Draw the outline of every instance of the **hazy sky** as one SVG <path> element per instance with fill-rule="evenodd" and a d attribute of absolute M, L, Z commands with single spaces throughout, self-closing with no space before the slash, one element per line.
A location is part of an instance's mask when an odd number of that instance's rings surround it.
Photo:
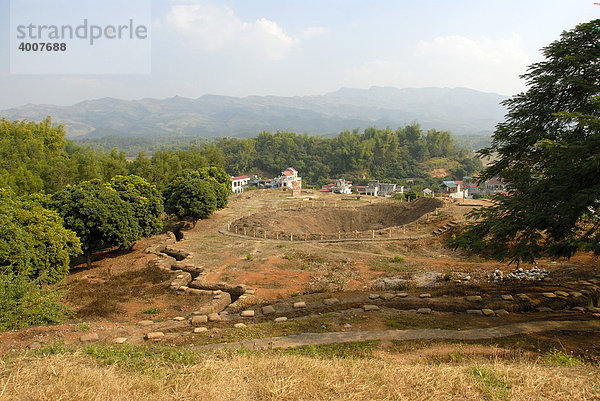
<path fill-rule="evenodd" d="M 525 88 L 519 77 L 530 63 L 540 60 L 540 48 L 559 38 L 561 31 L 572 29 L 576 24 L 600 17 L 600 8 L 591 0 L 394 0 L 230 0 L 224 1 L 152 0 L 152 74 L 128 75 L 11 75 L 9 67 L 9 0 L 0 0 L 0 109 L 31 103 L 68 105 L 87 99 L 106 97 L 133 99 L 146 97 L 163 98 L 177 95 L 194 98 L 207 94 L 242 96 L 249 95 L 281 95 L 285 96 L 321 94 L 345 87 L 367 88 L 373 85 L 401 87 L 465 87 L 507 95 L 515 94 Z"/>

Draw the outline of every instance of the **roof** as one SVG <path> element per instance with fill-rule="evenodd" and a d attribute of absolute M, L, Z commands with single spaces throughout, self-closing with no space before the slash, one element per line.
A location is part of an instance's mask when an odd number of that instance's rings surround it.
<path fill-rule="evenodd" d="M 486 183 L 492 185 L 496 185 L 503 184 L 503 181 L 497 176 L 496 176 L 487 181 Z"/>
<path fill-rule="evenodd" d="M 243 175 L 245 176 L 241 176 L 231 177 L 231 181 L 243 180 L 244 179 L 249 179 L 250 177 Z"/>
<path fill-rule="evenodd" d="M 457 186 L 457 184 L 453 181 L 443 181 L 443 184 L 442 182 L 441 186 L 445 186 L 449 188 L 456 188 Z"/>
<path fill-rule="evenodd" d="M 368 187 L 366 186 L 357 186 L 354 188 L 361 189 L 365 189 Z"/>
<path fill-rule="evenodd" d="M 323 187 L 331 187 L 335 185 L 336 184 L 331 183 L 329 184 L 323 185 Z"/>
<path fill-rule="evenodd" d="M 285 169 L 293 172 L 297 172 L 297 170 L 296 170 L 292 167 L 287 167 L 289 168 Z"/>
<path fill-rule="evenodd" d="M 284 171 L 282 174 L 285 176 L 293 176 L 293 173 L 292 173 L 288 171 Z"/>
<path fill-rule="evenodd" d="M 320 192 L 331 192 L 331 189 L 327 188 L 323 188 L 318 191 Z"/>

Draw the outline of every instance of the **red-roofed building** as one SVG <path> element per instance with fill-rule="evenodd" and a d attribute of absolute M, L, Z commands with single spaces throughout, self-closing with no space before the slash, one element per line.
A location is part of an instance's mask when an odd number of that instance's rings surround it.
<path fill-rule="evenodd" d="M 298 172 L 293 167 L 289 167 L 283 171 L 278 179 L 279 186 L 283 188 L 289 188 L 293 190 L 294 196 L 299 196 L 301 189 L 302 178 L 298 176 Z"/>
<path fill-rule="evenodd" d="M 237 193 L 242 193 L 247 185 L 250 178 L 250 177 L 243 175 L 245 176 L 242 176 L 230 177 L 232 185 L 232 192 Z"/>

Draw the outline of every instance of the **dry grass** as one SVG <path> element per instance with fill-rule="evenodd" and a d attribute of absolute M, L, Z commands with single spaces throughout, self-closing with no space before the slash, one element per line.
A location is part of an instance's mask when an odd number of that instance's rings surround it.
<path fill-rule="evenodd" d="M 197 399 L 226 400 L 475 400 L 483 399 L 496 400 L 600 400 L 600 369 L 592 366 L 551 366 L 527 361 L 515 362 L 498 360 L 489 362 L 469 360 L 439 364 L 406 362 L 390 355 L 364 359 L 316 358 L 276 352 L 237 354 L 210 354 L 178 361 L 158 361 L 155 356 L 145 361 L 152 366 L 126 364 L 86 355 L 81 350 L 74 353 L 42 356 L 26 355 L 6 360 L 0 364 L 0 400 L 193 400 Z"/>

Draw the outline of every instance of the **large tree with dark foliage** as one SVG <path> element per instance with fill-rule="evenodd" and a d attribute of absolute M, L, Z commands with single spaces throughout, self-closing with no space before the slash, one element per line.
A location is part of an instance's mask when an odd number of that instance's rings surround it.
<path fill-rule="evenodd" d="M 120 197 L 118 192 L 109 185 L 97 179 L 83 182 L 75 186 L 70 186 L 52 195 L 49 206 L 57 211 L 64 220 L 65 227 L 75 232 L 81 241 L 82 248 L 86 256 L 88 266 L 91 266 L 91 257 L 93 251 L 116 246 L 124 248 L 129 247 L 142 236 L 131 205 Z"/>
<path fill-rule="evenodd" d="M 475 211 L 472 215 L 479 219 L 456 238 L 455 245 L 488 254 L 500 260 L 509 260 L 513 262 L 532 261 L 542 256 L 559 257 L 571 257 L 577 250 L 584 249 L 600 253 L 599 217 L 600 193 L 600 20 L 592 20 L 562 34 L 561 38 L 543 49 L 544 60 L 530 66 L 523 78 L 527 80 L 528 90 L 506 101 L 508 112 L 505 121 L 497 126 L 491 146 L 481 151 L 482 156 L 495 156 L 494 161 L 482 174 L 482 181 L 498 175 L 508 184 L 508 193 L 495 196 L 495 205 Z"/>

